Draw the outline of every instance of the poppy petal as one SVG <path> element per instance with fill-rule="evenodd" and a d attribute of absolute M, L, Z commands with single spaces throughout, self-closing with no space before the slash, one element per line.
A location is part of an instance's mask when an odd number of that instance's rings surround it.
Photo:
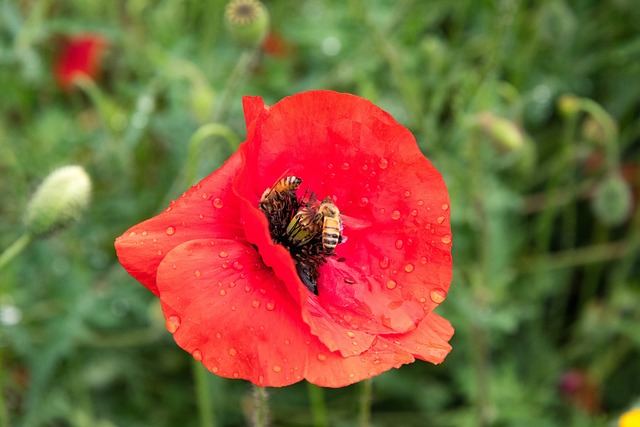
<path fill-rule="evenodd" d="M 302 191 L 307 188 L 317 194 L 319 199 L 330 196 L 345 216 L 343 235 L 348 239 L 336 247 L 336 259 L 345 258 L 344 266 L 338 268 L 331 262 L 321 268 L 318 285 L 320 305 L 340 324 L 347 325 L 372 333 L 400 333 L 413 330 L 434 306 L 429 297 L 434 290 L 445 296 L 451 280 L 451 238 L 448 194 L 441 175 L 421 153 L 411 133 L 386 113 L 368 101 L 356 96 L 327 91 L 312 91 L 284 99 L 267 110 L 258 106 L 263 102 L 258 98 L 245 99 L 245 107 L 254 113 L 248 114 L 247 165 L 238 181 L 243 183 L 238 192 L 248 201 L 242 208 L 257 211 L 257 201 L 265 188 L 285 173 L 303 178 Z M 323 334 L 333 334 L 311 324 L 312 328 L 324 340 Z M 353 218 L 359 226 L 351 228 L 345 218 Z M 245 229 L 257 226 L 249 219 L 245 224 Z M 263 255 L 272 249 L 258 245 Z M 304 318 L 313 323 L 316 317 L 307 314 Z M 286 283 L 290 289 L 302 286 Z M 305 303 L 302 310 L 310 310 Z"/>
<path fill-rule="evenodd" d="M 243 166 L 242 156 L 240 151 L 233 155 L 216 171 L 191 188 L 160 214 L 132 227 L 116 239 L 115 246 L 119 260 L 126 270 L 152 292 L 157 295 L 156 276 L 157 267 L 169 251 L 181 243 L 194 239 L 212 237 L 233 239 L 244 235 L 238 220 L 238 202 L 231 190 L 231 180 Z"/>
<path fill-rule="evenodd" d="M 246 242 L 217 239 L 201 239 L 183 243 L 168 253 L 158 268 L 158 286 L 168 329 L 178 344 L 211 371 L 223 377 L 247 379 L 260 386 L 285 386 L 306 378 L 319 386 L 341 387 L 413 361 L 411 354 L 393 343 L 382 343 L 355 357 L 344 357 L 336 352 L 332 352 L 312 334 L 300 317 L 299 310 L 271 269 L 264 267 L 256 250 Z"/>

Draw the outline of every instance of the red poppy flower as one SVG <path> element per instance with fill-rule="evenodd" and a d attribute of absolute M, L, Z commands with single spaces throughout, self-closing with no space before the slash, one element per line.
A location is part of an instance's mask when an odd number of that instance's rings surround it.
<path fill-rule="evenodd" d="M 452 274 L 448 195 L 442 177 L 420 151 L 411 133 L 386 113 L 360 97 L 328 91 L 310 91 L 287 98 L 268 108 L 259 97 L 244 97 L 248 140 L 216 171 L 178 198 L 162 213 L 131 228 L 115 242 L 121 265 L 160 298 L 168 327 L 177 343 L 213 372 L 224 377 L 247 379 L 260 386 L 283 386 L 305 379 L 319 386 L 341 387 L 420 359 L 439 364 L 450 351 L 451 324 L 432 311 L 446 297 Z M 341 243 L 317 265 L 317 295 L 310 291 L 298 274 L 297 263 L 284 245 L 274 243 L 269 221 L 260 206 L 264 191 L 286 175 L 303 179 L 295 195 L 302 200 L 306 190 L 314 192 L 319 201 L 328 197 L 340 210 L 343 227 Z"/>
<path fill-rule="evenodd" d="M 62 50 L 56 59 L 55 70 L 56 78 L 61 87 L 66 90 L 72 87 L 78 77 L 86 77 L 95 79 L 99 72 L 102 53 L 107 44 L 105 40 L 102 36 L 95 34 L 79 34 L 71 37 L 64 41 Z"/>

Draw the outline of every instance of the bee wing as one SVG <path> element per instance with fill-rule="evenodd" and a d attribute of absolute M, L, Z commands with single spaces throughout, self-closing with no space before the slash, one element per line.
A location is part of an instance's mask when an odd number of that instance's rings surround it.
<path fill-rule="evenodd" d="M 345 227 L 352 230 L 359 230 L 367 228 L 373 224 L 371 222 L 346 215 L 342 214 L 341 213 L 340 218 L 342 222 L 343 228 Z"/>

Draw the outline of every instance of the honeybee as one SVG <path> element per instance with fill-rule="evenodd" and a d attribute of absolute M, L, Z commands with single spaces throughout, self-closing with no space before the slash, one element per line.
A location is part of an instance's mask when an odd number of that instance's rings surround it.
<path fill-rule="evenodd" d="M 342 222 L 340 218 L 340 210 L 332 203 L 330 198 L 325 198 L 318 208 L 318 212 L 322 218 L 322 243 L 325 250 L 329 252 L 333 252 L 335 248 L 342 240 Z"/>
<path fill-rule="evenodd" d="M 272 188 L 267 188 L 263 193 L 260 200 L 261 204 L 265 202 L 269 199 L 281 194 L 289 192 L 295 192 L 302 182 L 302 179 L 295 176 L 288 176 L 280 179 L 276 182 Z"/>

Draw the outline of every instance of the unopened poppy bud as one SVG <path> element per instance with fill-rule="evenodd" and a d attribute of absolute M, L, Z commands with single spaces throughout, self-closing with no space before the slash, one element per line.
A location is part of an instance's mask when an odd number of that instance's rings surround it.
<path fill-rule="evenodd" d="M 620 174 L 615 173 L 607 176 L 600 182 L 595 191 L 592 201 L 592 209 L 597 218 L 606 225 L 615 226 L 620 224 L 628 218 L 631 211 L 632 201 L 632 193 L 627 183 Z"/>
<path fill-rule="evenodd" d="M 575 115 L 581 109 L 580 103 L 580 99 L 574 95 L 567 94 L 560 97 L 557 102 L 558 109 L 563 116 L 569 117 Z"/>
<path fill-rule="evenodd" d="M 225 14 L 225 25 L 231 37 L 240 47 L 247 48 L 254 48 L 260 46 L 265 39 L 269 31 L 270 25 L 270 18 L 269 13 L 263 3 L 256 0 L 234 0 L 227 4 Z"/>
<path fill-rule="evenodd" d="M 83 168 L 79 166 L 65 166 L 54 171 L 43 181 L 32 197 L 27 207 L 25 222 L 28 233 L 34 236 L 40 236 L 65 226 L 78 218 L 89 203 L 91 188 L 91 180 Z"/>
<path fill-rule="evenodd" d="M 491 139 L 497 149 L 502 152 L 510 153 L 522 150 L 525 144 L 525 136 L 521 130 L 516 124 L 509 120 L 495 115 L 489 112 L 482 112 L 477 115 L 477 120 L 480 127 Z"/>

